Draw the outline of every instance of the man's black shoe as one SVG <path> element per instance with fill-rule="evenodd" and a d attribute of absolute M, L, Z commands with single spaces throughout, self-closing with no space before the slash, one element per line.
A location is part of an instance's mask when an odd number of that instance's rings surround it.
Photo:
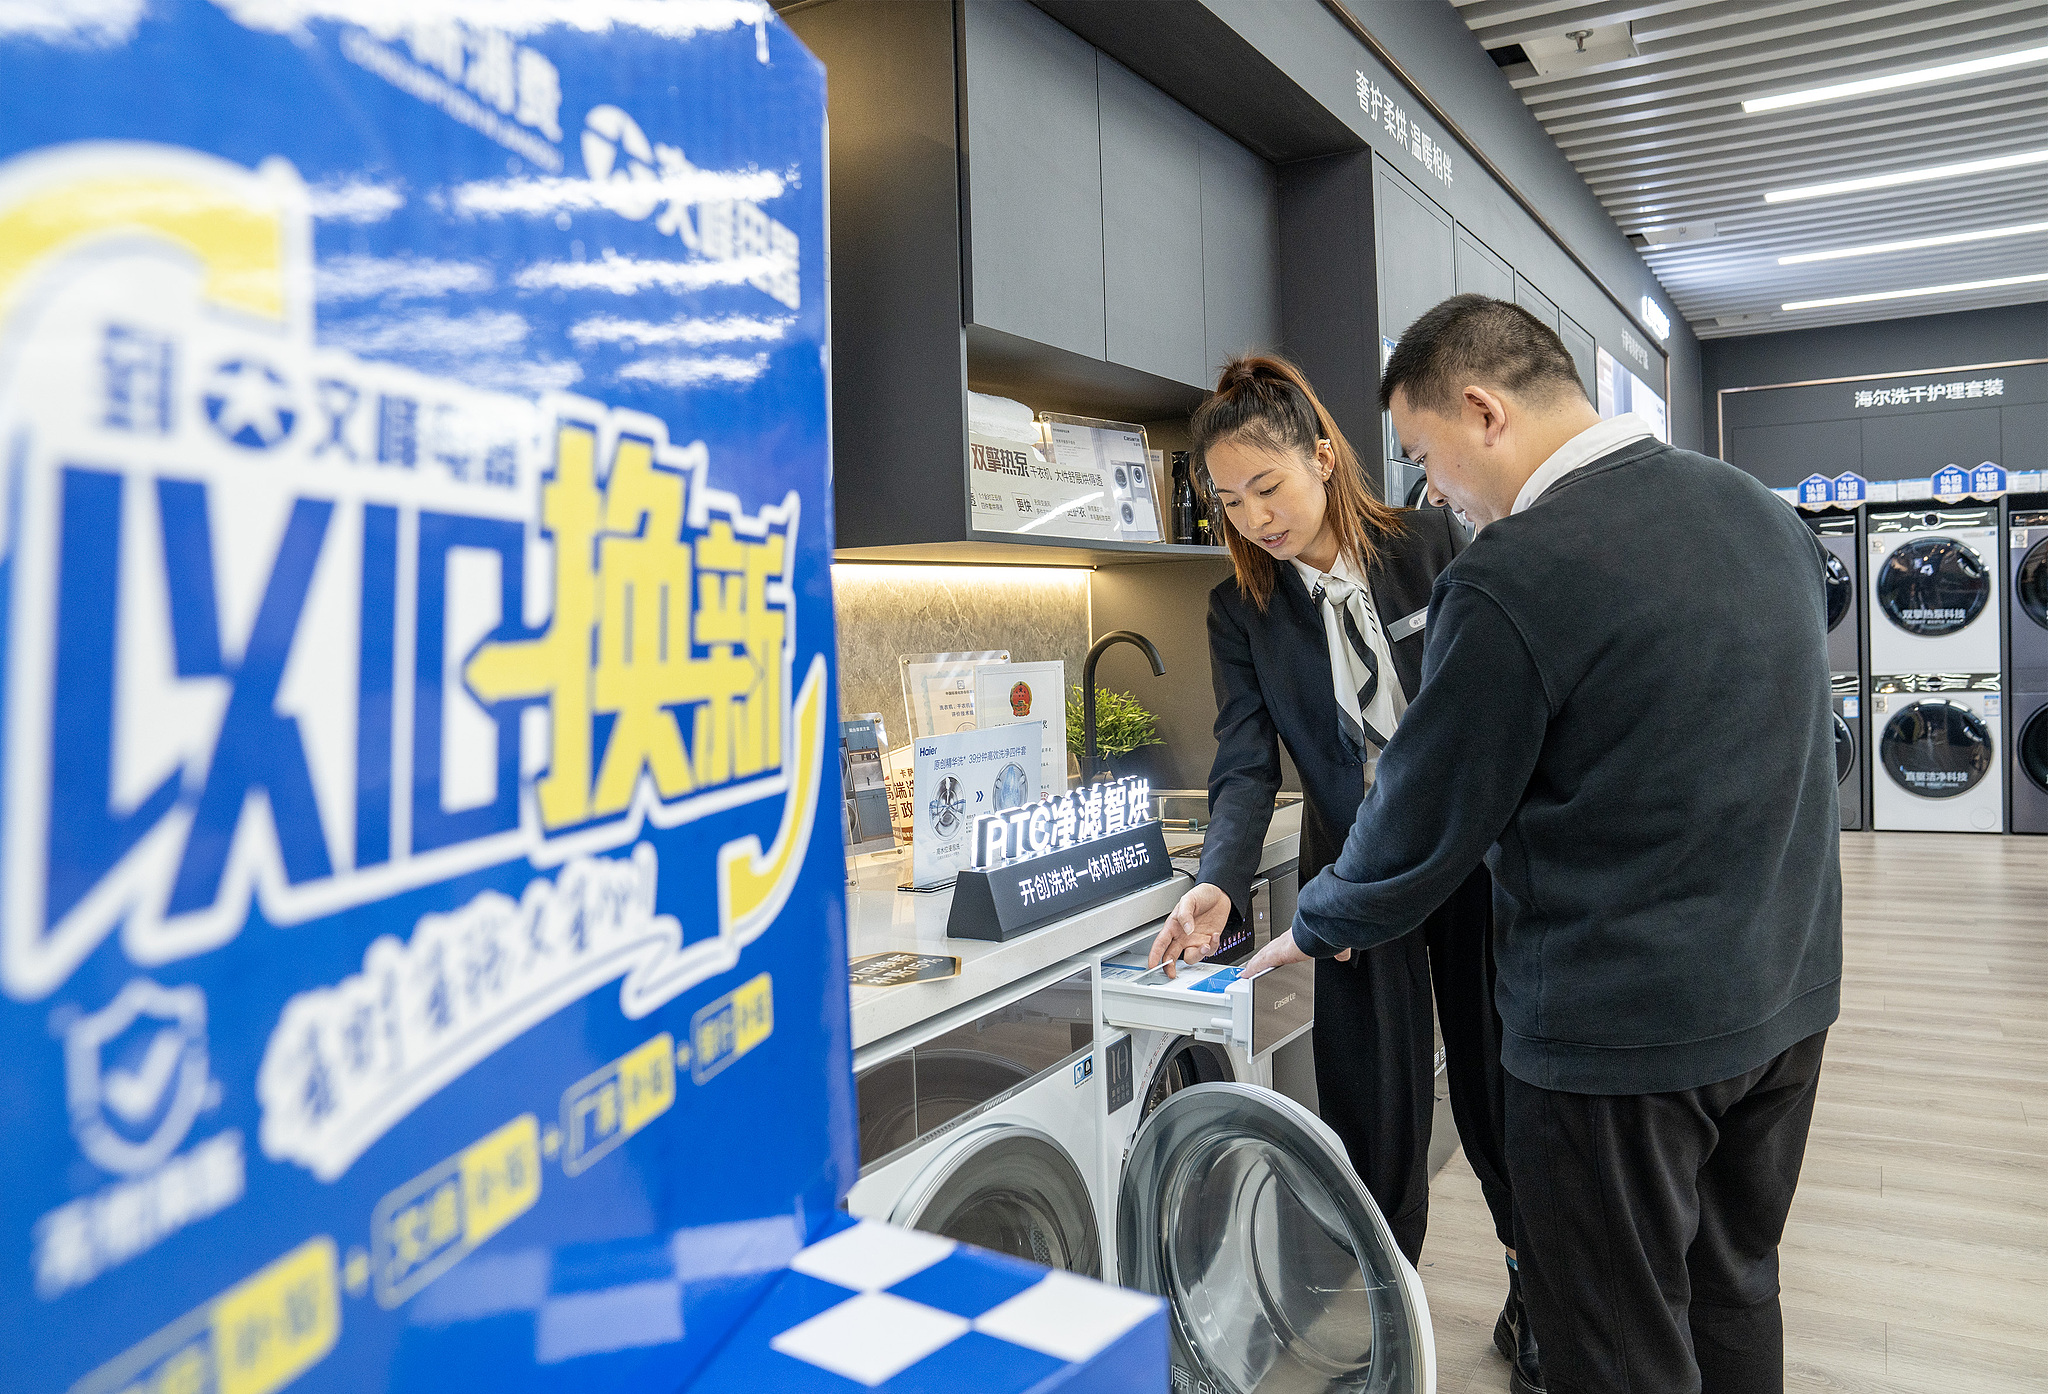
<path fill-rule="evenodd" d="M 1527 1322 L 1518 1270 L 1510 1267 L 1508 1298 L 1494 1328 L 1493 1339 L 1496 1348 L 1510 1364 L 1510 1394 L 1546 1394 L 1535 1338 Z"/>

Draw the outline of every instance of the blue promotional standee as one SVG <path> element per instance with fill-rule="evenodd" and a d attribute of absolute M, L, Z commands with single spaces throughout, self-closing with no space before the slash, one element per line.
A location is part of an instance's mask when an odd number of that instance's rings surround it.
<path fill-rule="evenodd" d="M 710 1387 L 864 1388 L 1002 1369 L 980 1388 L 1093 1388 L 1096 1373 L 1158 1383 L 1164 1336 L 1153 1305 L 1075 1345 L 1064 1285 L 951 1245 L 876 1265 L 898 1234 L 837 1211 L 856 1171 L 833 730 L 823 71 L 765 6 L 736 2 L 351 5 L 330 0 L 140 0 L 0 18 L 0 1043 L 0 1359 L 8 1390 L 119 1394 Z M 823 1334 L 856 1313 L 889 1350 L 854 1368 Z M 966 1285 L 916 1277 L 943 1264 L 1001 1273 Z"/>

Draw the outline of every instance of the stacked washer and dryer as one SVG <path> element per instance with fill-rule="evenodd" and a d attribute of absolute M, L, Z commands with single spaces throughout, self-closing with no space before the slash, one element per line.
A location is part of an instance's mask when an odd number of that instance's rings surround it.
<path fill-rule="evenodd" d="M 2009 648 L 2012 689 L 2010 696 L 2010 742 L 2011 831 L 2025 833 L 2048 833 L 2048 508 L 2013 506 L 2010 518 L 2009 569 Z"/>
<path fill-rule="evenodd" d="M 1858 514 L 1832 508 L 1822 513 L 1802 515 L 1819 540 L 1823 557 L 1823 588 L 1827 606 L 1829 664 L 1830 668 L 1841 830 L 1860 830 L 1867 826 L 1868 772 L 1864 754 L 1869 749 L 1866 703 L 1866 671 L 1863 658 L 1861 585 L 1862 555 Z"/>
<path fill-rule="evenodd" d="M 1875 737 L 1870 826 L 1878 829 L 1995 833 L 2004 830 L 2003 699 L 2000 606 L 1999 508 L 1990 506 L 1871 511 L 1867 519 L 1870 614 L 1871 728 Z"/>
<path fill-rule="evenodd" d="M 1370 1389 L 1388 1394 L 1434 1394 L 1434 1344 L 1423 1287 L 1349 1163 L 1341 1141 L 1304 1105 L 1270 1088 L 1275 1053 L 1313 1027 L 1313 965 L 1299 965 L 1242 981 L 1235 966 L 1292 919 L 1292 870 L 1254 888 L 1254 921 L 1212 961 L 1171 977 L 1144 964 L 1156 926 L 1125 936 L 927 1024 L 908 1045 L 900 1038 L 855 1059 L 863 1174 L 847 1199 L 851 1211 L 1152 1292 L 1168 1300 L 1174 1390 Z"/>

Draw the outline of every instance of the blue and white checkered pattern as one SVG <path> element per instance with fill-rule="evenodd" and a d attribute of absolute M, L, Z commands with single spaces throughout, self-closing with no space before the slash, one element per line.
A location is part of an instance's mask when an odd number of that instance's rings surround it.
<path fill-rule="evenodd" d="M 941 1391 L 972 1391 L 976 1394 L 1126 1394 L 1164 1390 L 1167 1364 L 1163 1306 L 1157 1299 L 975 1249 L 927 1234 L 866 1221 L 841 1220 L 833 1233 L 803 1250 L 691 1388 L 692 1394 L 773 1390 L 780 1394 L 937 1394 Z"/>

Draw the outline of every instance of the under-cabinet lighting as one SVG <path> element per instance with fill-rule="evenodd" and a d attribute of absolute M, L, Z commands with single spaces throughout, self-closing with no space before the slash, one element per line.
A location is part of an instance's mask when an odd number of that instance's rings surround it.
<path fill-rule="evenodd" d="M 2048 60 L 2048 47 L 2039 47 L 1949 64 L 1757 98 L 1742 100 L 1744 113 L 1751 114 L 1852 98 L 1915 85 L 1940 82 L 2007 69 Z"/>

